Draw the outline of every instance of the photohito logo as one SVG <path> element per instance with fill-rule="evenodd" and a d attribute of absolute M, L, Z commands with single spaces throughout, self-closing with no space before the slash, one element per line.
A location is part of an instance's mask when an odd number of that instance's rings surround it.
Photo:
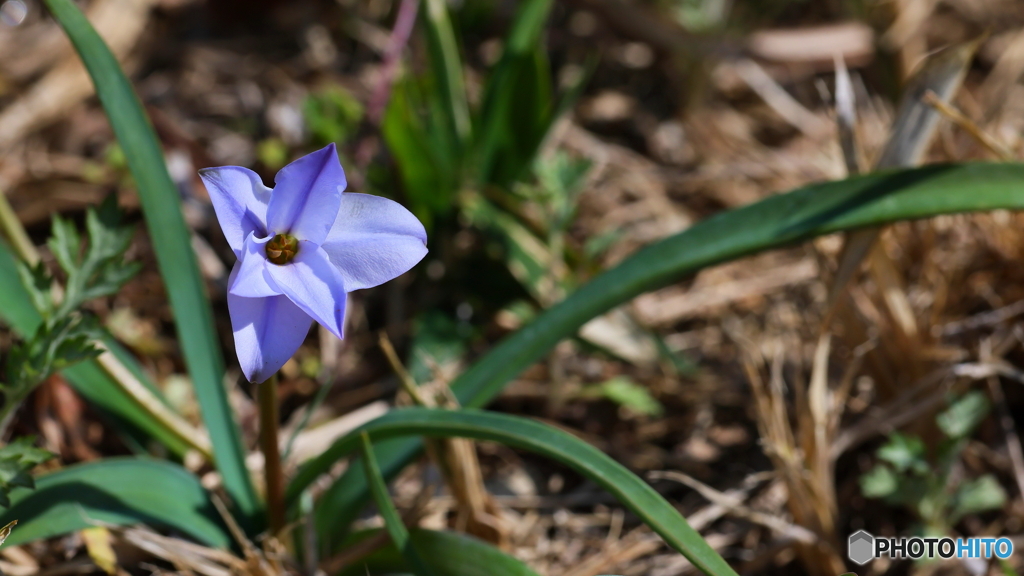
<path fill-rule="evenodd" d="M 1012 540 L 1008 538 L 941 538 L 929 537 L 893 538 L 875 537 L 865 531 L 861 530 L 849 536 L 848 545 L 848 558 L 859 565 L 865 564 L 871 560 L 885 555 L 891 558 L 908 558 L 912 559 L 929 558 L 972 558 L 989 559 L 993 557 L 1005 559 L 1012 555 L 1014 547 Z"/>

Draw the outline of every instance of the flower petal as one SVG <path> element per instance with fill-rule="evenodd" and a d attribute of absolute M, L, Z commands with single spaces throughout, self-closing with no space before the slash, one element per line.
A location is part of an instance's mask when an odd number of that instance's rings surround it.
<path fill-rule="evenodd" d="M 366 194 L 343 193 L 340 210 L 329 235 L 322 245 L 332 262 L 341 272 L 346 290 L 350 291 L 377 286 L 407 272 L 427 254 L 425 229 L 418 219 L 400 204 L 385 198 Z"/>
<path fill-rule="evenodd" d="M 254 232 L 259 236 L 266 236 L 266 220 L 268 204 L 271 198 L 271 190 L 264 185 L 256 173 L 246 168 L 234 166 L 199 169 L 199 174 L 207 189 L 220 225 L 230 246 L 238 257 L 247 236 Z"/>
<path fill-rule="evenodd" d="M 229 311 L 233 329 L 236 352 L 242 371 L 250 382 L 262 382 L 268 379 L 287 362 L 303 342 L 313 320 L 285 296 L 275 296 L 264 298 L 247 298 L 234 295 L 229 293 L 227 297 Z M 236 275 L 238 268 L 237 264 L 231 276 Z"/>
<path fill-rule="evenodd" d="M 326 253 L 312 242 L 300 240 L 298 250 L 294 260 L 284 265 L 267 265 L 266 270 L 271 284 L 277 291 L 284 294 L 307 314 L 338 337 L 342 339 L 346 302 L 346 293 L 341 274 L 330 262 Z"/>
<path fill-rule="evenodd" d="M 327 236 L 336 217 L 340 203 L 341 193 L 347 185 L 345 175 L 338 159 L 334 143 L 326 147 L 296 160 L 280 170 L 275 178 L 276 185 L 270 200 L 268 211 L 268 227 L 274 233 L 289 233 L 301 240 L 307 240 L 319 246 Z"/>
<path fill-rule="evenodd" d="M 236 267 L 237 273 L 233 273 L 231 281 L 228 285 L 229 293 L 237 296 L 251 298 L 277 296 L 283 294 L 268 283 L 266 271 L 269 266 L 273 266 L 266 260 L 265 246 L 270 240 L 270 238 L 257 239 L 254 234 L 249 234 L 243 245 L 238 265 Z"/>

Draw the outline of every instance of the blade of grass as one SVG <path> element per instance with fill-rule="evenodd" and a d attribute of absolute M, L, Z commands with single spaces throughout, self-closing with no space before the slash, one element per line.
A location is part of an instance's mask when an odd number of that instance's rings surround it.
<path fill-rule="evenodd" d="M 425 0 L 426 6 L 424 13 L 432 67 L 437 77 L 436 81 L 440 87 L 451 123 L 453 132 L 461 145 L 465 145 L 470 136 L 471 130 L 469 107 L 466 97 L 461 58 L 459 54 L 458 45 L 449 15 L 446 0 Z"/>
<path fill-rule="evenodd" d="M 358 436 L 367 480 L 371 493 L 380 513 L 384 520 L 385 527 L 396 549 L 402 554 L 409 566 L 413 567 L 418 576 L 432 576 L 432 573 L 419 555 L 410 539 L 409 532 L 390 497 L 387 487 L 376 461 L 368 433 L 364 432 Z"/>
<path fill-rule="evenodd" d="M 423 560 L 438 574 L 449 576 L 539 576 L 527 565 L 497 548 L 466 534 L 413 528 L 408 532 L 411 543 L 421 550 L 428 550 L 432 552 Z M 371 575 L 408 572 L 411 568 L 394 547 L 386 546 L 342 571 L 338 576 L 365 576 L 368 570 Z"/>
<path fill-rule="evenodd" d="M 129 81 L 109 49 L 79 9 L 69 0 L 46 0 L 46 5 L 69 37 L 89 72 L 136 183 L 147 226 L 171 303 L 180 342 L 194 384 L 204 420 L 212 442 L 217 466 L 226 490 L 244 516 L 252 518 L 260 507 L 252 481 L 244 462 L 245 450 L 229 404 L 223 379 L 224 367 L 208 301 L 182 213 L 177 190 L 170 178 L 154 131 Z"/>
<path fill-rule="evenodd" d="M 664 498 L 648 484 L 600 450 L 570 434 L 545 424 L 525 418 L 476 410 L 451 410 L 416 408 L 394 410 L 340 439 L 302 471 L 296 479 L 296 488 L 306 485 L 317 476 L 310 471 L 321 470 L 359 448 L 363 435 L 368 434 L 377 440 L 412 435 L 435 437 L 456 437 L 495 442 L 543 455 L 571 468 L 604 488 L 662 537 L 672 547 L 681 553 L 705 574 L 721 576 L 736 574 L 729 566 Z M 366 460 L 371 466 L 376 467 L 376 459 Z M 371 450 L 364 442 L 363 451 Z"/>
<path fill-rule="evenodd" d="M 519 148 L 525 149 L 539 144 L 538 129 L 547 123 L 547 116 L 553 113 L 554 103 L 551 102 L 549 73 L 545 53 L 540 45 L 540 37 L 552 5 L 552 0 L 529 0 L 521 4 L 506 40 L 502 56 L 487 80 L 480 115 L 478 138 L 479 157 L 478 176 L 482 182 L 490 182 L 495 178 L 517 172 L 516 168 L 499 170 L 499 158 L 504 159 L 503 150 L 517 157 L 516 140 L 537 140 L 537 142 L 519 142 Z M 524 126 L 519 107 L 524 107 L 523 112 L 530 116 Z"/>
<path fill-rule="evenodd" d="M 1024 164 L 975 163 L 958 165 L 934 165 L 921 168 L 881 172 L 839 181 L 815 184 L 706 219 L 685 231 L 642 249 L 612 269 L 600 274 L 564 301 L 541 314 L 534 322 L 507 338 L 453 382 L 452 388 L 463 406 L 479 407 L 487 403 L 509 380 L 543 356 L 558 341 L 573 334 L 583 323 L 645 292 L 669 285 L 706 267 L 827 234 L 897 221 L 963 212 L 1024 208 Z"/>
<path fill-rule="evenodd" d="M 462 406 L 483 407 L 515 376 L 541 358 L 562 339 L 572 336 L 584 323 L 642 294 L 671 284 L 706 267 L 827 234 L 897 221 L 924 218 L 944 214 L 1001 209 L 1024 209 L 1024 164 L 981 164 L 943 165 L 870 174 L 839 181 L 812 185 L 708 218 L 683 232 L 646 247 L 584 285 L 565 300 L 542 313 L 533 322 L 505 339 L 454 381 L 451 386 Z M 325 494 L 319 511 L 340 521 L 354 519 L 365 502 L 366 488 L 361 477 L 347 472 Z M 385 477 L 392 477 L 418 452 L 420 442 L 411 440 L 375 449 Z"/>

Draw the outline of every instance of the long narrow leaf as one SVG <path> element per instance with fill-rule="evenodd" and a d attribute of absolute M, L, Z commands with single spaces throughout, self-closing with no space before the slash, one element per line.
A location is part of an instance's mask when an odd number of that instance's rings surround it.
<path fill-rule="evenodd" d="M 409 566 L 413 568 L 418 576 L 432 576 L 432 572 L 426 566 L 410 539 L 409 532 L 389 495 L 387 487 L 376 461 L 368 434 L 364 432 L 358 436 L 363 459 L 367 482 L 369 483 L 371 493 L 385 524 L 386 529 L 395 548 L 402 554 Z"/>
<path fill-rule="evenodd" d="M 228 533 L 198 478 L 179 466 L 163 461 L 127 458 L 116 458 L 72 466 L 37 478 L 35 489 L 18 488 L 10 493 L 12 506 L 0 515 L 0 526 L 15 519 L 19 522 L 6 541 L 9 546 L 61 535 L 92 526 L 144 524 L 173 529 L 189 535 L 204 544 L 214 547 L 227 547 L 231 542 Z"/>
<path fill-rule="evenodd" d="M 152 127 L 130 83 L 107 46 L 79 9 L 69 0 L 46 0 L 47 7 L 68 35 L 88 70 L 136 182 L 148 229 L 174 313 L 178 335 L 214 449 L 216 462 L 226 489 L 244 516 L 253 517 L 259 506 L 253 485 L 244 462 L 245 450 L 229 404 L 223 380 L 224 367 L 208 301 L 182 214 L 177 190 L 170 179 L 161 150 Z"/>
<path fill-rule="evenodd" d="M 706 574 L 720 576 L 736 574 L 729 566 L 664 498 L 640 478 L 593 446 L 559 429 L 525 418 L 474 410 L 446 410 L 410 408 L 394 410 L 340 439 L 298 475 L 295 490 L 308 484 L 317 476 L 310 472 L 325 470 L 339 459 L 360 448 L 361 434 L 368 433 L 372 438 L 381 439 L 413 435 L 436 437 L 457 437 L 496 442 L 543 455 L 571 468 L 609 491 L 625 506 Z"/>
<path fill-rule="evenodd" d="M 839 181 L 812 185 L 709 218 L 683 232 L 638 251 L 616 267 L 597 276 L 566 299 L 505 340 L 454 381 L 451 387 L 464 406 L 483 406 L 501 390 L 507 382 L 540 358 L 563 338 L 570 336 L 585 322 L 645 292 L 662 288 L 710 266 L 827 234 L 874 225 L 963 212 L 1024 208 L 1024 164 L 973 163 L 958 165 L 934 165 L 915 169 L 881 172 Z"/>
<path fill-rule="evenodd" d="M 107 416 L 115 420 L 123 427 L 131 428 L 133 435 L 143 434 L 163 444 L 173 454 L 183 456 L 189 447 L 181 438 L 152 418 L 119 388 L 96 361 L 91 360 L 74 365 L 62 372 L 78 393 Z M 14 259 L 7 246 L 0 240 L 0 319 L 23 337 L 31 335 L 42 321 L 18 277 Z M 160 399 L 160 392 L 145 376 L 135 359 L 109 336 L 103 344 Z"/>
<path fill-rule="evenodd" d="M 711 217 L 683 232 L 641 250 L 580 288 L 563 302 L 543 312 L 533 322 L 504 340 L 453 382 L 452 387 L 462 405 L 478 407 L 485 405 L 515 376 L 542 357 L 559 341 L 572 335 L 585 322 L 631 300 L 639 294 L 667 286 L 706 267 L 825 234 L 898 221 L 955 213 L 1001 209 L 1024 209 L 1024 164 L 981 164 L 943 165 L 875 174 L 809 186 Z M 353 519 L 365 502 L 366 488 L 361 477 L 346 473 L 329 489 L 318 512 L 325 517 Z M 418 452 L 419 441 L 412 440 L 375 449 L 385 478 L 395 474 Z"/>
<path fill-rule="evenodd" d="M 479 150 L 479 180 L 484 183 L 505 183 L 519 173 L 543 137 L 554 114 L 556 104 L 552 101 L 549 67 L 546 54 L 539 40 L 552 5 L 552 0 L 527 0 L 521 4 L 507 38 L 502 56 L 487 81 L 480 116 L 477 142 Z"/>
<path fill-rule="evenodd" d="M 451 125 L 451 129 L 463 147 L 469 138 L 471 130 L 469 108 L 463 76 L 462 62 L 447 6 L 446 0 L 425 0 L 426 7 L 424 14 L 431 59 L 431 68 L 435 73 L 438 86 L 443 95 Z"/>
<path fill-rule="evenodd" d="M 454 532 L 419 529 L 411 529 L 409 533 L 410 541 L 420 550 L 430 550 L 424 559 L 426 564 L 434 573 L 449 576 L 539 576 L 522 562 L 494 547 L 471 536 Z M 368 572 L 372 574 L 387 574 L 408 572 L 412 569 L 392 545 L 381 549 L 341 572 L 338 576 L 365 576 Z"/>

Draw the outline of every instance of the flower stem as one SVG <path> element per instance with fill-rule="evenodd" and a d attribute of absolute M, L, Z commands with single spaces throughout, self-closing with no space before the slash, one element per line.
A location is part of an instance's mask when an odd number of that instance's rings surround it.
<path fill-rule="evenodd" d="M 283 477 L 278 441 L 278 402 L 277 395 L 278 379 L 276 374 L 269 379 L 258 385 L 257 396 L 260 418 L 260 444 L 264 459 L 264 464 L 267 512 L 269 531 L 272 536 L 279 534 L 284 527 L 285 519 Z"/>

